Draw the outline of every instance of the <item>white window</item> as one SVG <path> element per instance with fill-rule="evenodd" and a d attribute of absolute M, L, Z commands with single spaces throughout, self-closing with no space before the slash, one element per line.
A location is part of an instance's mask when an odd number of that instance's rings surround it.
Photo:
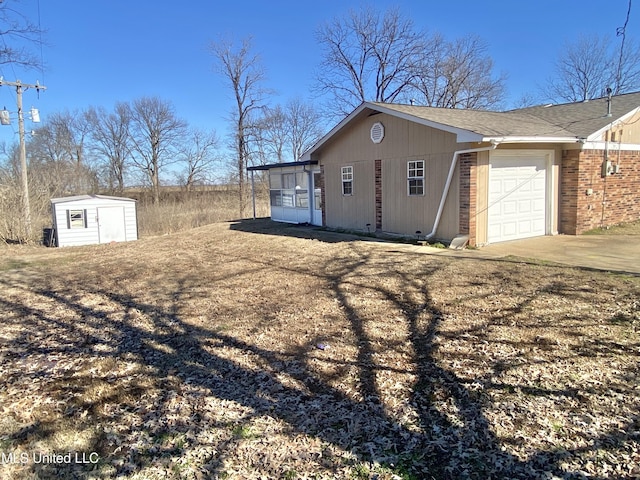
<path fill-rule="evenodd" d="M 424 160 L 417 160 L 413 161 L 408 161 L 408 196 L 420 195 L 424 195 Z"/>
<path fill-rule="evenodd" d="M 286 173 L 282 175 L 282 206 L 287 207 L 295 207 L 295 173 Z"/>
<path fill-rule="evenodd" d="M 342 186 L 342 195 L 353 195 L 353 166 L 346 166 L 341 168 Z"/>
<path fill-rule="evenodd" d="M 295 173 L 270 173 L 270 199 L 271 206 L 280 207 L 308 208 L 308 176 L 306 172 L 299 172 Z"/>
<path fill-rule="evenodd" d="M 67 210 L 68 218 L 68 225 L 70 229 L 77 228 L 86 228 L 86 214 L 85 210 L 77 209 L 79 210 Z"/>
<path fill-rule="evenodd" d="M 271 206 L 282 206 L 282 177 L 280 173 L 270 173 L 269 177 L 270 183 L 270 202 Z"/>

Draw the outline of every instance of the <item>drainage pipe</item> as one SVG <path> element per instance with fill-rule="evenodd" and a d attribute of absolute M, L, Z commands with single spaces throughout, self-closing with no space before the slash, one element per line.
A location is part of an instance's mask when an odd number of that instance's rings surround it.
<path fill-rule="evenodd" d="M 440 222 L 441 217 L 451 184 L 453 178 L 459 155 L 469 153 L 479 152 L 493 150 L 499 145 L 499 141 L 492 140 L 492 145 L 487 147 L 483 147 L 461 150 L 455 151 L 453 155 L 445 185 L 441 198 L 432 230 L 425 236 L 425 240 L 429 240 L 435 235 Z"/>

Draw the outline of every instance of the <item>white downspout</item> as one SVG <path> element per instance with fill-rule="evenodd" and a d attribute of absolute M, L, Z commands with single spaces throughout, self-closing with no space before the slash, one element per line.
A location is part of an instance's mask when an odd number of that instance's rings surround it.
<path fill-rule="evenodd" d="M 499 145 L 499 141 L 492 140 L 492 145 L 487 147 L 483 147 L 461 150 L 455 151 L 451 163 L 443 192 L 441 198 L 432 231 L 425 236 L 425 240 L 428 240 L 433 237 L 436 233 L 448 194 L 449 190 L 454 174 L 458 158 L 460 154 L 470 153 L 493 150 Z"/>

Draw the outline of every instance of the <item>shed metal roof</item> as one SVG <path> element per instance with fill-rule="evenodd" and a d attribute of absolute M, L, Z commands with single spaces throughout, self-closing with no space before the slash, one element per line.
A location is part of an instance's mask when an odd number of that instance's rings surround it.
<path fill-rule="evenodd" d="M 126 201 L 136 202 L 136 200 L 131 198 L 111 196 L 92 194 L 88 194 L 84 195 L 81 195 L 64 197 L 54 198 L 49 201 L 53 204 L 78 201 L 82 200 L 99 199 L 109 200 Z"/>

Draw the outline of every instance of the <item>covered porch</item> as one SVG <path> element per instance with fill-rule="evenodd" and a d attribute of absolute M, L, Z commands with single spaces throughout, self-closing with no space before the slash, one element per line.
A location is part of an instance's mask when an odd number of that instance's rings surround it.
<path fill-rule="evenodd" d="M 303 161 L 253 166 L 246 169 L 251 173 L 252 195 L 255 205 L 254 171 L 267 171 L 269 176 L 270 205 L 271 219 L 275 221 L 290 223 L 306 223 L 322 227 L 322 180 L 321 171 L 316 160 Z"/>

